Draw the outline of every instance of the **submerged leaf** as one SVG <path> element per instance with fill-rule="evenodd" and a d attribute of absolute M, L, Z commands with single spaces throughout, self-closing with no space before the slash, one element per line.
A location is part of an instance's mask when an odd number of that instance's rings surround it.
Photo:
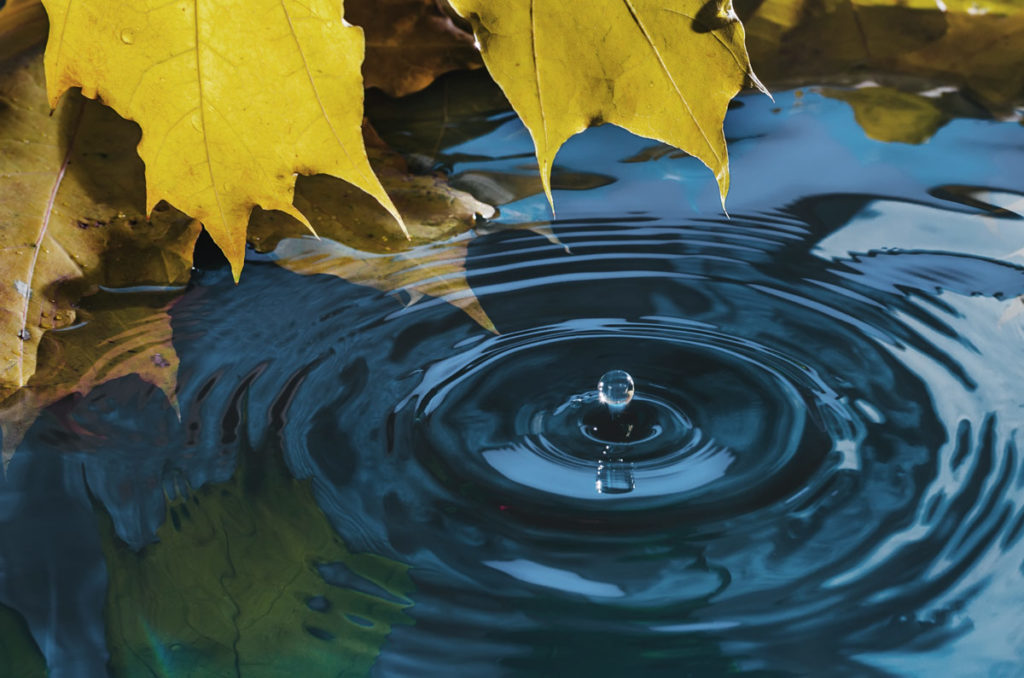
<path fill-rule="evenodd" d="M 947 12 L 948 29 L 942 38 L 901 58 L 901 68 L 934 77 L 952 78 L 959 84 L 964 86 L 989 109 L 997 113 L 1008 112 L 1024 95 L 1024 6 L 1002 3 L 993 6 L 991 10 L 974 12 L 968 8 L 958 12 Z"/>
<path fill-rule="evenodd" d="M 540 179 L 535 173 L 525 174 L 484 170 L 472 170 L 452 176 L 451 183 L 455 188 L 468 191 L 478 198 L 497 206 L 517 201 L 540 193 L 543 189 Z M 616 182 L 614 177 L 595 173 L 561 170 L 556 167 L 551 175 L 551 186 L 553 190 L 576 190 L 583 191 L 596 189 Z M 525 169 L 536 171 L 536 165 Z"/>
<path fill-rule="evenodd" d="M 401 97 L 423 89 L 441 75 L 450 71 L 482 66 L 479 55 L 473 44 L 473 36 L 455 26 L 449 17 L 440 12 L 435 0 L 347 0 L 345 18 L 364 29 L 366 40 L 366 58 L 362 68 L 366 87 L 377 87 L 395 97 Z"/>
<path fill-rule="evenodd" d="M 341 0 L 252 0 L 243 3 L 140 0 L 44 0 L 51 23 L 46 59 L 48 93 L 53 106 L 69 87 L 80 86 L 87 97 L 100 98 L 125 117 L 138 122 L 144 131 L 138 150 L 145 164 L 149 210 L 163 199 L 200 220 L 227 257 L 237 280 L 243 263 L 248 217 L 255 206 L 282 211 L 304 221 L 292 205 L 296 174 L 326 173 L 342 178 L 373 196 L 401 223 L 398 213 L 368 164 L 361 134 L 363 86 L 360 70 L 364 51 L 362 31 L 343 22 Z"/>
<path fill-rule="evenodd" d="M 138 137 L 137 128 L 104 107 L 74 94 L 66 96 L 52 117 L 46 103 L 39 55 L 34 53 L 0 68 L 0 225 L 0 269 L 5 273 L 0 289 L 0 402 L 29 381 L 36 370 L 36 353 L 44 331 L 69 326 L 75 319 L 74 304 L 91 286 L 164 285 L 186 282 L 190 274 L 192 251 L 199 232 L 198 223 L 170 208 L 159 207 L 150 221 L 145 218 L 142 166 L 133 150 Z"/>
<path fill-rule="evenodd" d="M 15 609 L 0 605 L 0 675 L 22 678 L 44 678 L 47 674 L 45 659 L 32 636 L 24 618 Z"/>
<path fill-rule="evenodd" d="M 851 90 L 829 89 L 822 90 L 823 95 L 848 103 L 852 108 L 856 120 L 868 137 L 879 141 L 918 144 L 926 142 L 950 119 L 931 99 L 886 87 L 864 87 Z"/>
<path fill-rule="evenodd" d="M 723 201 L 729 189 L 728 159 L 722 126 L 728 102 L 748 81 L 760 85 L 753 76 L 745 48 L 743 27 L 727 0 L 593 0 L 586 2 L 566 2 L 559 0 L 449 0 L 452 7 L 472 23 L 486 66 L 530 131 L 534 141 L 545 191 L 551 201 L 550 176 L 556 153 L 566 140 L 590 126 L 604 122 L 615 123 L 637 134 L 670 143 L 696 156 L 714 172 Z"/>
<path fill-rule="evenodd" d="M 367 675 L 393 625 L 413 622 L 406 612 L 413 588 L 406 565 L 377 555 L 349 552 L 315 502 L 309 483 L 292 479 L 282 461 L 273 451 L 249 450 L 232 480 L 225 484 L 208 485 L 170 503 L 156 542 L 136 553 L 115 538 L 109 519 L 104 520 L 103 541 L 110 579 L 107 609 L 107 628 L 114 676 L 169 675 L 184 678 L 220 676 L 328 678 Z M 317 567 L 338 562 L 363 583 L 359 589 L 328 585 Z"/>
<path fill-rule="evenodd" d="M 448 75 L 429 88 L 398 100 L 373 91 L 367 93 L 366 113 L 374 128 L 392 148 L 422 160 L 423 167 L 430 167 L 440 160 L 443 152 L 462 143 L 481 137 L 514 117 L 507 100 L 499 88 L 483 70 Z"/>
<path fill-rule="evenodd" d="M 477 216 L 488 218 L 495 213 L 494 208 L 459 190 L 451 188 L 440 175 L 410 175 L 402 157 L 384 148 L 378 139 L 368 144 L 375 168 L 407 220 L 411 239 L 407 240 L 392 228 L 388 236 L 387 214 L 364 196 L 328 176 L 303 177 L 297 184 L 296 205 L 309 219 L 321 239 L 309 237 L 298 223 L 277 212 L 256 212 L 249 228 L 250 239 L 259 251 L 273 251 L 277 264 L 300 274 L 329 274 L 386 292 L 405 290 L 415 300 L 424 295 L 440 297 L 464 311 L 492 332 L 495 328 L 467 283 L 464 262 Z"/>
<path fill-rule="evenodd" d="M 179 361 L 172 342 L 171 320 L 168 311 L 174 302 L 166 302 L 155 307 L 144 304 L 126 304 L 121 295 L 100 295 L 90 299 L 89 308 L 79 311 L 78 324 L 73 328 L 45 333 L 40 344 L 38 369 L 27 385 L 0 403 L 0 429 L 3 433 L 2 449 L 4 464 L 8 462 L 23 438 L 42 410 L 71 394 L 85 394 L 100 385 L 132 374 L 160 389 L 174 406 Z"/>
<path fill-rule="evenodd" d="M 837 83 L 843 75 L 855 83 L 875 74 L 890 77 L 895 74 L 923 77 L 963 87 L 974 98 L 996 114 L 1010 112 L 1013 102 L 1024 94 L 1024 12 L 1019 2 L 994 0 L 910 0 L 903 2 L 888 0 L 737 0 L 737 9 L 744 20 L 751 59 L 766 81 L 820 82 L 824 79 Z"/>

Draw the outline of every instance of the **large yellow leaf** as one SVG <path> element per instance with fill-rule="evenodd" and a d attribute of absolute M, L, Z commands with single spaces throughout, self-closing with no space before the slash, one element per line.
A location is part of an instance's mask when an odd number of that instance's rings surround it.
<path fill-rule="evenodd" d="M 248 234 L 258 251 L 273 251 L 278 264 L 301 275 L 329 274 L 386 292 L 404 290 L 415 301 L 424 295 L 442 298 L 465 312 L 484 327 L 493 331 L 494 327 L 466 281 L 465 258 L 477 217 L 491 217 L 496 210 L 465 192 L 451 188 L 441 175 L 411 175 L 402 157 L 385 147 L 371 132 L 366 137 L 375 168 L 405 216 L 412 238 L 406 239 L 389 227 L 387 215 L 376 203 L 328 176 L 303 177 L 297 185 L 296 205 L 307 215 L 321 238 L 304 237 L 303 228 L 284 214 L 258 211 L 253 217 Z"/>
<path fill-rule="evenodd" d="M 51 24 L 46 54 L 47 87 L 52 106 L 66 89 L 80 85 L 86 97 L 99 97 L 125 117 L 138 122 L 144 131 L 138 151 L 146 165 L 148 209 L 163 199 L 201 221 L 230 261 L 236 280 L 243 264 L 247 222 L 254 206 L 283 211 L 304 222 L 292 203 L 296 174 L 327 173 L 346 180 L 375 197 L 401 223 L 398 213 L 369 166 L 361 136 L 363 87 L 360 69 L 365 48 L 361 29 L 343 23 L 341 0 L 51 0 L 44 0 Z"/>
<path fill-rule="evenodd" d="M 761 86 L 751 71 L 744 42 L 744 31 L 728 0 L 593 0 L 570 2 L 563 0 L 449 0 L 454 9 L 472 23 L 486 66 L 530 131 L 534 141 L 545 191 L 551 199 L 550 175 L 556 153 L 565 140 L 593 125 L 608 121 L 643 136 L 667 142 L 697 157 L 714 172 L 724 202 L 729 186 L 728 160 L 722 125 L 729 100 L 748 82 Z"/>
<path fill-rule="evenodd" d="M 149 221 L 145 218 L 142 167 L 134 151 L 139 130 L 106 108 L 76 94 L 67 96 L 52 116 L 45 99 L 41 58 L 37 52 L 0 67 L 0 272 L 0 402 L 26 383 L 35 372 L 37 347 L 45 331 L 70 325 L 75 319 L 74 303 L 92 286 L 164 285 L 184 283 L 190 274 L 192 252 L 199 230 L 197 223 L 163 204 Z"/>

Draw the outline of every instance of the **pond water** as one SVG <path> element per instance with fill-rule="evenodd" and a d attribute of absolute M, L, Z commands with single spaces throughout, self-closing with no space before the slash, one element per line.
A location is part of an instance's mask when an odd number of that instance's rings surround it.
<path fill-rule="evenodd" d="M 301 675 L 269 670 L 301 655 L 331 676 L 355 666 L 376 676 L 663 675 L 667 676 L 1024 676 L 1024 461 L 1021 457 L 1024 414 L 1024 257 L 1024 126 L 991 120 L 955 119 L 922 146 L 868 140 L 847 105 L 811 91 L 741 98 L 727 118 L 733 177 L 726 218 L 707 169 L 609 125 L 586 132 L 561 151 L 555 186 L 581 183 L 587 190 L 555 190 L 556 220 L 539 194 L 506 203 L 468 248 L 468 281 L 500 333 L 489 333 L 447 302 L 428 298 L 406 307 L 379 292 L 334 278 L 298 276 L 254 254 L 237 288 L 219 263 L 201 266 L 172 315 L 180 359 L 180 421 L 162 395 L 133 378 L 110 384 L 34 426 L 0 486 L 0 601 L 22 614 L 55 676 L 107 676 L 109 656 L 130 676 Z M 240 656 L 228 672 L 213 670 L 211 650 L 188 642 L 205 617 L 199 607 L 176 628 L 158 604 L 142 608 L 143 642 L 105 627 L 106 587 L 120 575 L 105 563 L 110 530 L 137 549 L 174 530 L 185 535 L 239 465 L 285 475 L 270 459 L 283 459 L 291 475 L 305 480 L 348 555 L 332 564 L 284 539 L 273 512 L 294 510 L 277 483 L 246 483 L 244 495 L 264 508 L 240 532 L 259 543 L 246 553 L 284 555 L 317 580 L 298 593 L 266 578 L 248 580 L 241 562 L 214 577 L 301 598 L 303 614 L 254 614 L 275 624 L 244 654 L 241 603 L 225 617 L 240 623 L 227 650 Z M 493 196 L 530 171 L 530 137 L 509 112 L 482 107 L 451 119 L 449 132 L 428 149 L 417 130 L 378 123 L 389 142 L 448 168 L 456 185 Z M 585 424 L 601 375 L 617 368 L 632 374 L 638 435 L 609 444 Z M 184 572 L 181 600 L 202 561 L 185 549 L 166 567 Z M 135 603 L 168 595 L 135 574 Z"/>

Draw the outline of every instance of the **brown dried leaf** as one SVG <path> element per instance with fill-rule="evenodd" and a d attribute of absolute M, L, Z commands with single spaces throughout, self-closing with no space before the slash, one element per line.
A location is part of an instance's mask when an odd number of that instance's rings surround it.
<path fill-rule="evenodd" d="M 39 0 L 8 0 L 0 8 L 0 62 L 10 59 L 30 47 L 39 44 L 45 39 L 48 26 L 45 12 Z"/>
<path fill-rule="evenodd" d="M 72 394 L 86 394 L 99 385 L 133 374 L 161 390 L 176 408 L 175 395 L 179 360 L 172 343 L 171 319 L 168 312 L 174 301 L 153 307 L 146 305 L 125 305 L 115 294 L 92 297 L 90 309 L 79 311 L 79 324 L 73 328 L 48 332 L 43 336 L 39 349 L 38 368 L 28 383 L 0 404 L 0 429 L 3 433 L 2 449 L 5 466 L 43 409 Z"/>
<path fill-rule="evenodd" d="M 345 11 L 347 20 L 363 28 L 366 40 L 366 55 L 363 67 L 364 83 L 366 87 L 377 87 L 394 97 L 400 97 L 424 89 L 442 74 L 455 70 L 479 68 L 483 64 L 473 44 L 473 36 L 457 27 L 448 16 L 439 11 L 435 0 L 346 0 Z"/>
<path fill-rule="evenodd" d="M 28 382 L 36 369 L 36 352 L 44 332 L 70 325 L 75 319 L 75 303 L 95 285 L 119 286 L 180 284 L 189 278 L 192 252 L 200 228 L 196 222 L 171 208 L 158 209 L 151 220 L 146 220 L 143 167 L 134 150 L 139 138 L 138 128 L 104 107 L 77 94 L 66 96 L 52 116 L 46 99 L 40 54 L 34 53 L 0 66 L 0 225 L 0 269 L 5 273 L 0 289 L 0 401 Z"/>
<path fill-rule="evenodd" d="M 310 237 L 304 226 L 281 212 L 256 211 L 249 225 L 249 240 L 259 251 L 273 251 L 279 265 L 300 274 L 329 274 L 386 292 L 405 290 L 414 302 L 423 295 L 441 298 L 463 310 L 484 327 L 494 332 L 494 326 L 467 283 L 464 261 L 477 217 L 488 218 L 495 213 L 494 208 L 459 190 L 451 188 L 441 175 L 410 175 L 402 157 L 384 147 L 378 139 L 366 139 L 373 168 L 404 217 L 412 239 L 405 239 L 384 210 L 366 195 L 327 175 L 300 178 L 297 184 L 295 205 L 308 219 L 321 239 Z"/>

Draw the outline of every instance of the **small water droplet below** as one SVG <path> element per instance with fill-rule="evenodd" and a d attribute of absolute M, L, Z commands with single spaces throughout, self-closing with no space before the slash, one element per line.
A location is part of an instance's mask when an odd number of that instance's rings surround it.
<path fill-rule="evenodd" d="M 27 341 L 31 338 L 31 334 L 27 328 L 22 328 L 17 335 L 19 339 L 23 341 Z"/>
<path fill-rule="evenodd" d="M 603 460 L 598 463 L 595 486 L 598 493 L 603 494 L 625 494 L 631 492 L 635 489 L 635 482 L 630 463 L 619 460 Z"/>
<path fill-rule="evenodd" d="M 120 36 L 121 41 L 125 44 L 130 45 L 134 43 L 135 39 L 135 31 L 131 29 L 126 28 L 121 31 Z"/>
<path fill-rule="evenodd" d="M 190 122 L 192 127 L 197 131 L 201 131 L 202 125 L 200 115 L 197 113 L 191 116 Z"/>

